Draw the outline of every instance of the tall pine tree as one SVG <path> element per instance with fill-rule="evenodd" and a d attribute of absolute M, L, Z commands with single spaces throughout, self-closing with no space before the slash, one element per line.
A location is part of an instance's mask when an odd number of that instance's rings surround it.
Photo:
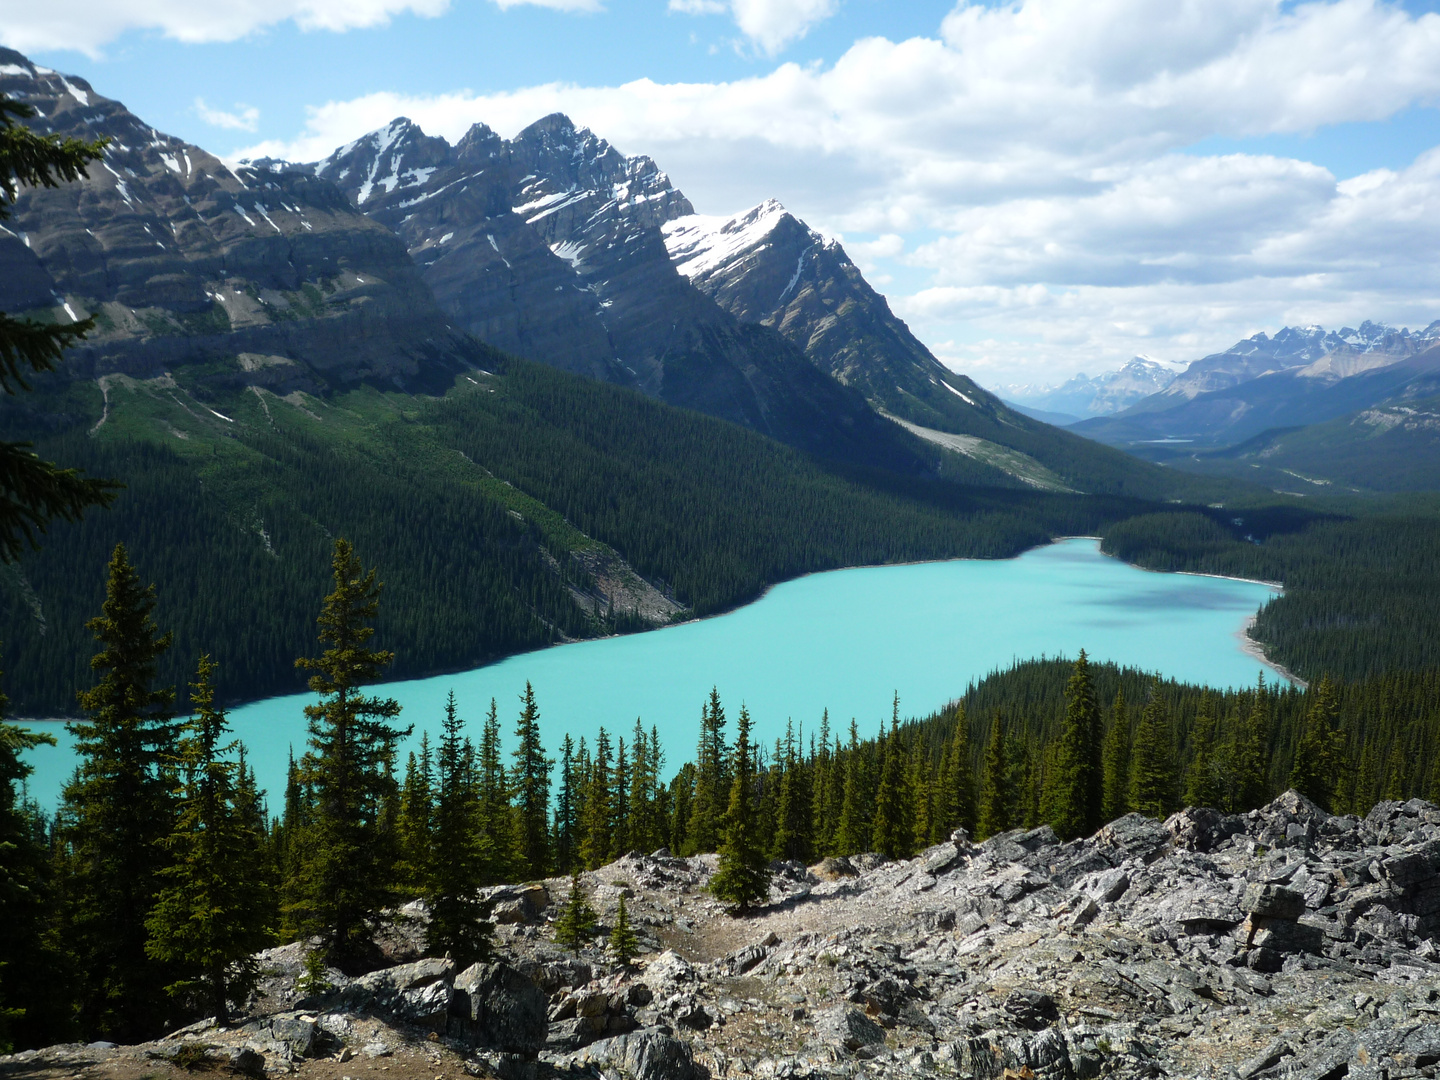
<path fill-rule="evenodd" d="M 548 828 L 550 811 L 549 807 L 550 775 L 554 762 L 546 757 L 540 739 L 539 714 L 531 684 L 527 681 L 516 730 L 517 744 L 514 751 L 515 765 L 512 775 L 515 803 L 516 825 L 516 858 L 519 875 L 528 879 L 541 878 L 548 872 L 550 861 Z"/>
<path fill-rule="evenodd" d="M 1104 795 L 1102 817 L 1105 822 L 1113 821 L 1129 812 L 1129 759 L 1131 744 L 1131 721 L 1123 689 L 1117 691 L 1111 711 L 1110 722 L 1105 734 L 1103 748 L 1103 783 Z"/>
<path fill-rule="evenodd" d="M 291 890 L 302 930 L 320 936 L 325 956 L 341 968 L 355 964 L 370 952 L 373 934 L 385 910 L 393 901 L 393 849 L 381 826 L 382 803 L 395 785 L 391 776 L 396 742 L 409 732 L 390 723 L 401 713 L 396 700 L 363 695 L 361 687 L 379 680 L 394 654 L 370 647 L 382 587 L 375 570 L 364 571 L 349 541 L 336 539 L 332 559 L 333 592 L 324 599 L 318 622 L 320 642 L 326 646 L 320 657 L 297 659 L 297 666 L 314 672 L 308 687 L 322 698 L 319 704 L 306 706 L 310 748 L 301 763 L 302 780 L 313 792 L 314 801 L 296 887 Z"/>
<path fill-rule="evenodd" d="M 183 729 L 176 762 L 181 780 L 178 814 L 173 832 L 162 842 L 173 862 L 161 872 L 164 884 L 146 922 L 148 955 L 172 967 L 179 977 L 166 989 L 191 1009 L 197 1008 L 228 1024 L 231 1006 L 243 1006 L 261 976 L 254 954 L 270 944 L 275 914 L 274 896 L 265 862 L 265 837 L 247 792 L 243 758 L 233 758 L 238 742 L 222 743 L 229 727 L 223 709 L 216 707 L 213 677 L 216 666 L 208 655 L 201 655 L 190 694 L 192 716 Z"/>
<path fill-rule="evenodd" d="M 1101 718 L 1091 681 L 1087 655 L 1082 648 L 1065 691 L 1066 709 L 1054 765 L 1055 774 L 1051 781 L 1054 797 L 1051 824 L 1057 834 L 1064 840 L 1091 835 L 1103 824 L 1104 792 L 1101 746 Z"/>
<path fill-rule="evenodd" d="M 997 710 L 993 717 L 984 759 L 978 811 L 976 837 L 982 840 L 1011 828 L 1013 796 L 1010 763 L 1001 713 Z"/>
<path fill-rule="evenodd" d="M 1326 811 L 1331 810 L 1336 788 L 1337 756 L 1336 722 L 1338 715 L 1338 705 L 1333 687 L 1327 674 L 1315 689 L 1311 706 L 1307 712 L 1296 749 L 1289 781 L 1290 786 Z"/>
<path fill-rule="evenodd" d="M 728 787 L 726 769 L 725 714 L 716 688 L 712 687 L 708 701 L 702 708 L 701 731 L 697 748 L 694 791 L 687 828 L 687 852 L 692 854 L 716 851 L 721 838 Z"/>
<path fill-rule="evenodd" d="M 730 794 L 724 820 L 724 838 L 720 848 L 719 866 L 710 886 L 713 894 L 742 912 L 768 897 L 769 885 L 768 857 L 756 823 L 754 803 L 755 763 L 749 737 L 751 724 L 747 710 L 742 705 L 738 718 L 732 761 Z"/>
<path fill-rule="evenodd" d="M 479 897 L 487 869 L 479 831 L 480 803 L 471 751 L 463 736 L 463 727 L 452 691 L 447 698 L 436 762 L 432 841 L 434 856 L 428 860 L 425 895 L 431 912 L 427 932 L 427 947 L 433 955 L 449 954 L 461 966 L 489 957 L 491 928 L 486 902 Z"/>
<path fill-rule="evenodd" d="M 1156 818 L 1164 818 L 1172 809 L 1175 796 L 1174 746 L 1170 726 L 1170 713 L 1165 699 L 1158 686 L 1153 686 L 1137 728 L 1131 762 L 1130 803 L 1136 812 Z"/>
<path fill-rule="evenodd" d="M 32 768 L 20 755 L 40 745 L 56 745 L 53 737 L 4 722 L 8 699 L 0 692 L 0 924 L 6 931 L 0 934 L 0 1053 L 8 1053 L 14 1044 L 24 1048 L 61 1042 L 68 1035 L 69 1003 L 65 998 L 69 973 L 48 932 L 55 897 L 42 819 L 36 807 L 23 798 L 23 785 Z"/>
<path fill-rule="evenodd" d="M 111 557 L 102 614 L 86 623 L 100 647 L 91 660 L 91 668 L 102 675 L 93 687 L 76 695 L 87 720 L 70 725 L 81 761 L 65 790 L 59 825 L 68 900 L 63 931 L 82 979 L 77 995 L 79 1023 L 88 1036 L 135 1042 L 157 1033 L 176 1010 L 164 988 L 174 981 L 174 970 L 147 957 L 145 921 L 162 886 L 161 871 L 172 861 L 160 842 L 172 832 L 175 810 L 173 767 L 177 730 L 171 713 L 175 689 L 157 685 L 160 659 L 173 642 L 171 633 L 160 634 L 153 617 L 156 604 L 154 586 L 142 586 L 123 545 L 117 545 Z"/>

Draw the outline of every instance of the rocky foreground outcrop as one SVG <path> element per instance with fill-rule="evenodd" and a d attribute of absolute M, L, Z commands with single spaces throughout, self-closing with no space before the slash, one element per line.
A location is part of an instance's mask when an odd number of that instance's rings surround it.
<path fill-rule="evenodd" d="M 325 1077 L 374 1069 L 429 1078 L 449 1071 L 530 1080 L 567 1074 L 661 1080 L 738 1076 L 768 1077 L 926 1075 L 986 1078 L 1201 1077 L 1338 1079 L 1437 1076 L 1440 1058 L 1440 809 L 1421 801 L 1381 803 L 1364 819 L 1328 816 L 1292 792 L 1245 816 L 1190 809 L 1160 823 L 1132 814 L 1087 839 L 1062 845 L 1048 828 L 1010 832 L 974 846 L 963 832 L 911 860 L 892 863 L 874 855 L 778 866 L 769 906 L 749 918 L 731 918 L 704 893 L 715 857 L 628 856 L 585 878 L 603 919 L 623 895 L 648 951 L 632 971 L 619 969 L 596 947 L 576 956 L 554 947 L 546 924 L 567 892 L 560 880 L 495 892 L 501 962 L 458 970 L 448 959 L 422 959 L 346 980 L 323 997 L 297 999 L 294 984 L 304 949 L 296 944 L 264 954 L 271 977 L 248 1022 L 222 1032 L 205 1023 L 143 1048 L 58 1047 L 0 1060 L 0 1075 L 152 1075 L 168 1061 L 205 1060 L 255 1074 L 297 1071 Z M 412 922 L 386 946 L 399 955 L 424 915 L 412 904 Z"/>

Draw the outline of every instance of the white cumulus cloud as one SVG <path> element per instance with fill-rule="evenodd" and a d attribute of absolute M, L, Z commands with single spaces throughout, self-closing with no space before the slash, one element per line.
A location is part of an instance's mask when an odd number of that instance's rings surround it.
<path fill-rule="evenodd" d="M 0 42 L 24 52 L 74 48 L 93 56 L 127 30 L 151 30 L 186 43 L 233 41 L 264 28 L 292 20 L 302 30 L 344 31 L 387 24 L 393 17 L 406 13 L 435 18 L 450 9 L 450 0 L 230 0 L 224 3 L 198 3 L 193 0 L 52 0 L 37 4 L 8 4 L 0 23 Z M 601 0 L 493 0 L 501 8 L 530 4 L 566 11 L 596 11 L 602 8 Z"/>
<path fill-rule="evenodd" d="M 224 129 L 254 132 L 258 129 L 260 114 L 256 107 L 236 104 L 234 111 L 227 111 L 213 108 L 207 105 L 203 98 L 197 97 L 194 103 L 194 112 L 207 124 Z"/>
<path fill-rule="evenodd" d="M 756 46 L 767 55 L 774 56 L 790 43 L 802 37 L 815 25 L 834 14 L 838 6 L 837 0 L 669 0 L 669 10 L 693 15 L 730 14 L 739 30 Z"/>

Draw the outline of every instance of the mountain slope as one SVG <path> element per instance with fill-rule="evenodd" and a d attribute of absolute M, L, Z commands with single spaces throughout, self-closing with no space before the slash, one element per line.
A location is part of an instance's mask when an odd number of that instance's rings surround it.
<path fill-rule="evenodd" d="M 659 226 L 693 209 L 649 158 L 621 156 L 610 144 L 558 114 L 541 119 L 507 142 L 482 125 L 475 125 L 453 148 L 402 117 L 306 167 L 265 160 L 256 167 L 282 176 L 302 172 L 334 181 L 359 211 L 397 231 L 445 311 L 464 329 L 497 347 L 574 372 L 636 388 L 663 400 L 735 422 L 824 457 L 909 472 L 933 471 L 935 454 L 869 409 L 861 396 L 819 373 L 777 333 L 740 324 L 674 271 Z"/>
<path fill-rule="evenodd" d="M 873 406 L 930 433 L 929 441 L 954 448 L 966 445 L 976 459 L 1005 469 L 1025 483 L 1040 482 L 1075 491 L 1121 493 L 1153 498 L 1215 498 L 1219 489 L 1196 487 L 1191 481 L 1021 414 L 965 376 L 942 365 L 872 289 L 838 243 L 823 238 L 772 200 L 730 219 L 697 215 L 673 219 L 664 226 L 666 244 L 678 270 L 740 320 L 776 328 L 819 367 L 864 393 Z M 1010 470 L 1016 452 L 1030 462 Z"/>
<path fill-rule="evenodd" d="M 0 309 L 42 320 L 72 321 L 94 313 L 99 328 L 67 357 L 66 371 L 91 378 L 119 372 L 150 377 L 181 364 L 209 364 L 216 381 L 314 389 L 368 380 L 409 387 L 448 384 L 450 373 L 466 365 L 473 347 L 451 330 L 405 250 L 390 231 L 354 212 L 331 184 L 300 175 L 268 176 L 243 168 L 233 171 L 200 148 L 157 132 L 118 103 L 98 95 L 87 83 L 35 66 L 19 53 L 0 49 L 0 90 L 37 108 L 37 130 L 86 139 L 111 138 L 104 161 L 78 183 L 20 192 L 8 229 L 0 230 Z"/>
<path fill-rule="evenodd" d="M 1207 453 L 1177 455 L 1170 463 L 1177 467 L 1211 475 L 1226 475 L 1255 480 L 1280 489 L 1308 493 L 1347 488 L 1358 491 L 1440 491 L 1440 395 L 1377 406 L 1337 419 L 1293 429 L 1272 429 L 1231 448 Z"/>

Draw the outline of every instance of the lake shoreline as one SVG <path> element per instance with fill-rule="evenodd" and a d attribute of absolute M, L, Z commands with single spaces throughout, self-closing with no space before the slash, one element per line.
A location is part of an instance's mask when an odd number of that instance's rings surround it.
<path fill-rule="evenodd" d="M 1016 554 L 993 558 L 975 556 L 860 564 L 810 571 L 779 581 L 768 583 L 752 598 L 740 604 L 707 614 L 655 625 L 647 629 L 588 638 L 561 640 L 537 648 L 498 656 L 482 664 L 428 671 L 385 682 L 402 684 L 476 672 L 528 655 L 543 653 L 558 647 L 636 637 L 663 630 L 705 623 L 733 615 L 762 601 L 777 588 L 818 576 L 856 570 L 941 565 L 953 563 L 998 563 L 1017 560 L 1033 552 L 1071 540 L 1095 540 L 1099 554 L 1122 565 L 1153 574 L 1187 576 L 1265 586 L 1284 592 L 1283 583 L 1192 571 L 1155 569 L 1121 559 L 1098 548 L 1103 536 L 1076 534 L 1052 537 L 1048 542 L 1026 548 Z M 1252 615 L 1236 633 L 1244 652 L 1291 682 L 1305 687 L 1307 683 L 1264 655 L 1262 644 L 1249 637 L 1248 632 L 1255 625 L 1256 616 Z M 266 702 L 306 695 L 306 689 L 298 688 L 291 692 L 225 701 L 222 706 L 228 712 Z M 11 717 L 8 722 L 30 724 L 64 724 L 83 719 L 82 714 L 71 716 L 41 718 Z"/>

